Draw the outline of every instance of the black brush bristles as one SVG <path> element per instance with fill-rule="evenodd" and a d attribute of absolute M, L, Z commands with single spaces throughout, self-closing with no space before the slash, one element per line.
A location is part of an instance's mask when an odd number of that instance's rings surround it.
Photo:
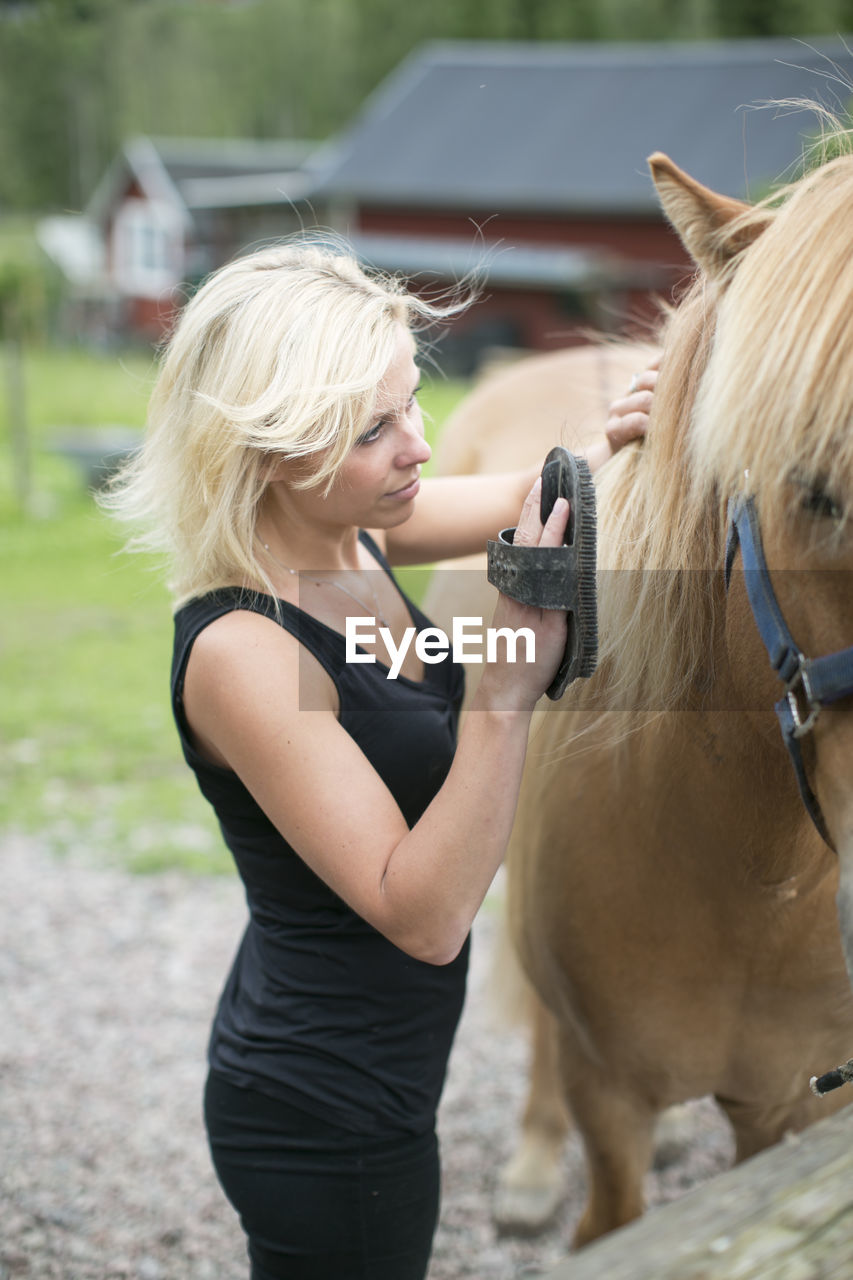
<path fill-rule="evenodd" d="M 546 692 L 550 699 L 559 699 L 570 679 L 590 677 L 596 669 L 598 652 L 598 631 L 596 577 L 597 541 L 595 488 L 589 467 L 585 459 L 573 455 L 558 445 L 548 453 L 542 471 L 542 486 L 540 517 L 544 524 L 558 497 L 566 497 L 571 507 L 564 540 L 565 545 L 574 549 L 573 563 L 570 571 L 576 575 L 575 606 L 569 610 L 567 644 L 563 659 L 551 685 Z"/>
<path fill-rule="evenodd" d="M 595 487 L 589 467 L 585 459 L 575 458 L 578 475 L 578 490 L 576 500 L 579 509 L 578 572 L 580 650 L 577 676 L 584 678 L 590 677 L 596 669 L 598 653 L 598 627 L 596 574 L 597 560 L 597 527 Z"/>

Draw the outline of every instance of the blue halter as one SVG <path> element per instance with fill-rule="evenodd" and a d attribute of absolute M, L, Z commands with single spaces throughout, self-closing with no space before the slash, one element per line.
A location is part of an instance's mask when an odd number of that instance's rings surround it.
<path fill-rule="evenodd" d="M 799 740 L 811 731 L 823 706 L 853 695 L 853 647 L 815 659 L 805 658 L 790 633 L 774 593 L 763 549 L 757 513 L 752 496 L 739 495 L 729 500 L 725 572 L 727 589 L 737 551 L 740 545 L 746 590 L 758 630 L 767 649 L 772 667 L 785 685 L 785 695 L 774 705 L 784 741 L 792 761 L 803 802 L 823 839 L 833 847 L 817 797 L 808 783 Z"/>

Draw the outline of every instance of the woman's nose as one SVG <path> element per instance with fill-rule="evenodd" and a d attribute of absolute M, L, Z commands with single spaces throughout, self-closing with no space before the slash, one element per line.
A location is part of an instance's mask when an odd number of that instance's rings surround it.
<path fill-rule="evenodd" d="M 397 465 L 401 467 L 410 467 L 416 464 L 423 464 L 430 459 L 432 451 L 421 430 L 410 429 L 406 432 L 403 444 L 398 455 Z"/>

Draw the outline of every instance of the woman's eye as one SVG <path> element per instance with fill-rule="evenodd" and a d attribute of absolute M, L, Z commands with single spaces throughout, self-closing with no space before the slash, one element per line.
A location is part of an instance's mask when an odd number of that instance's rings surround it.
<path fill-rule="evenodd" d="M 358 440 L 358 445 L 368 444 L 378 440 L 384 427 L 384 422 L 379 422 L 372 427 L 361 436 Z"/>
<path fill-rule="evenodd" d="M 383 419 L 367 430 L 357 441 L 357 445 L 369 444 L 374 442 L 379 439 L 388 423 L 389 420 Z M 417 403 L 417 399 L 420 389 L 419 385 L 412 393 L 405 407 L 405 413 L 410 413 Z"/>

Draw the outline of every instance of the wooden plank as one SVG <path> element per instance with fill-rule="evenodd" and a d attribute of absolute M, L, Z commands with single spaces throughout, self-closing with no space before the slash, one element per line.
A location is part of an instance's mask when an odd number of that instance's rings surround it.
<path fill-rule="evenodd" d="M 657 1208 L 638 1221 L 590 1245 L 549 1272 L 542 1280 L 831 1280 L 853 1280 L 853 1105 L 723 1174 L 668 1205 Z"/>

